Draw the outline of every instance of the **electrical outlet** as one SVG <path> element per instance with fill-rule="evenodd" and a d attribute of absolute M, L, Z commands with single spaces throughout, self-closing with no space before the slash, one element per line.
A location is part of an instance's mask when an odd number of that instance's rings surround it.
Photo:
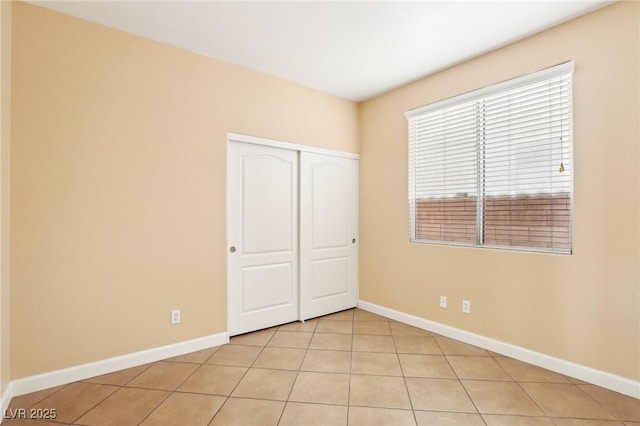
<path fill-rule="evenodd" d="M 446 308 L 447 306 L 447 297 L 445 296 L 440 296 L 440 307 L 442 308 Z"/>
<path fill-rule="evenodd" d="M 462 303 L 462 312 L 468 314 L 470 314 L 471 306 L 471 302 L 466 300 L 463 300 Z"/>
<path fill-rule="evenodd" d="M 177 324 L 181 322 L 181 311 L 179 310 L 172 310 L 171 313 L 171 324 Z"/>

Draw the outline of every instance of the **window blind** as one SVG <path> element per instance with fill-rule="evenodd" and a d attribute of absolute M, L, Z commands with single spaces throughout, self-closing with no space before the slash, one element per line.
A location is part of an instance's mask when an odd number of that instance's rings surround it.
<path fill-rule="evenodd" d="M 410 239 L 416 242 L 430 242 L 516 248 L 569 253 L 571 249 L 572 173 L 572 107 L 571 100 L 573 61 L 411 111 L 406 114 L 409 130 L 409 183 Z"/>

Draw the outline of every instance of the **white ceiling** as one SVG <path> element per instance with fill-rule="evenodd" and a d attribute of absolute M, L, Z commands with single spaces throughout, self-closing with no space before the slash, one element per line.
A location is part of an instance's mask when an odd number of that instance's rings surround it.
<path fill-rule="evenodd" d="M 600 0 L 578 1 L 513 1 L 423 1 L 419 2 L 387 1 L 244 2 L 194 1 L 32 1 L 35 4 L 225 61 L 237 64 L 356 101 L 361 101 L 604 6 L 613 2 Z"/>

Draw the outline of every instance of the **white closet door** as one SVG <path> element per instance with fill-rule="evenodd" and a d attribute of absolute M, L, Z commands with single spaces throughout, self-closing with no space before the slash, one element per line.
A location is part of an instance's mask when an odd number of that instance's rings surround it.
<path fill-rule="evenodd" d="M 227 179 L 228 233 L 228 278 L 229 334 L 235 335 L 297 320 L 299 316 L 298 271 L 298 155 L 296 151 L 245 143 L 231 142 L 229 146 Z"/>
<path fill-rule="evenodd" d="M 358 160 L 314 153 L 300 152 L 300 319 L 303 320 L 354 307 L 357 303 L 358 237 Z"/>

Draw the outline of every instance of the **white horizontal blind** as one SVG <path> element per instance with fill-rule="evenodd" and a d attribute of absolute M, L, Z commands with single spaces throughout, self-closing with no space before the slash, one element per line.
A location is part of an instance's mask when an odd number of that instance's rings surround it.
<path fill-rule="evenodd" d="M 409 130 L 409 177 L 410 237 L 412 241 L 440 242 L 507 247 L 515 247 L 558 252 L 571 252 L 572 155 L 571 150 L 572 107 L 571 102 L 571 76 L 574 63 L 569 63 L 408 112 Z"/>

